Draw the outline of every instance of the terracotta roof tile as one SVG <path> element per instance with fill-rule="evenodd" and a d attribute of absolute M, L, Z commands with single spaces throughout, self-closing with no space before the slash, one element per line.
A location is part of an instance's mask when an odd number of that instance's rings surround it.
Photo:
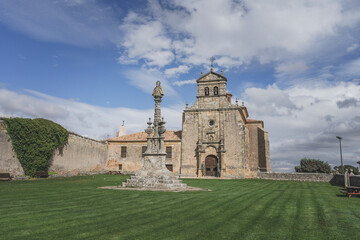
<path fill-rule="evenodd" d="M 138 132 L 136 133 L 130 134 L 118 137 L 107 139 L 107 141 L 146 141 L 147 137 L 147 133 L 143 132 Z M 182 131 L 180 130 L 176 130 L 178 131 L 166 131 L 165 134 L 165 140 L 181 140 L 182 135 Z"/>

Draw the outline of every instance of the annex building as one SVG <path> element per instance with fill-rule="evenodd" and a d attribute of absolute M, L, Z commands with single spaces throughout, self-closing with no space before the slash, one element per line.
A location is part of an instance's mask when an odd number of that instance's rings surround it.
<path fill-rule="evenodd" d="M 165 132 L 166 166 L 169 170 L 183 177 L 203 177 L 210 176 L 215 177 L 248 178 L 257 176 L 258 172 L 271 172 L 268 132 L 264 130 L 264 121 L 250 119 L 246 106 L 232 103 L 231 96 L 226 90 L 227 78 L 220 74 L 214 72 L 211 67 L 211 71 L 197 79 L 197 101 L 191 106 L 187 105 L 183 112 L 182 125 L 182 130 Z M 107 140 L 108 144 L 108 158 L 105 169 L 112 171 L 121 171 L 125 173 L 133 173 L 141 168 L 143 164 L 143 155 L 146 150 L 147 135 L 144 131 L 127 135 L 121 135 Z"/>

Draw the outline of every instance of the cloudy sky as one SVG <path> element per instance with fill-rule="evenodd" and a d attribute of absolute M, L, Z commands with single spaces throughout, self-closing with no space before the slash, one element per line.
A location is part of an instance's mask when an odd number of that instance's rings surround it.
<path fill-rule="evenodd" d="M 196 79 L 210 68 L 209 57 L 215 56 L 215 71 L 223 70 L 228 80 L 227 89 L 240 101 L 244 101 L 252 119 L 263 119 L 270 136 L 272 167 L 274 171 L 292 171 L 302 157 L 318 158 L 334 165 L 339 165 L 339 143 L 335 136 L 343 136 L 344 163 L 355 165 L 360 156 L 360 2 L 348 0 L 289 1 L 285 0 L 170 0 L 166 1 L 148 0 L 117 1 L 105 0 L 6 0 L 0 2 L 0 116 L 40 117 L 47 118 L 59 123 L 71 131 L 97 139 L 112 137 L 124 120 L 128 133 L 145 130 L 147 118 L 152 116 L 153 104 L 151 94 L 155 81 L 160 80 L 165 90 L 163 106 L 168 129 L 181 129 L 181 113 L 186 103 L 193 104 L 196 99 Z"/>

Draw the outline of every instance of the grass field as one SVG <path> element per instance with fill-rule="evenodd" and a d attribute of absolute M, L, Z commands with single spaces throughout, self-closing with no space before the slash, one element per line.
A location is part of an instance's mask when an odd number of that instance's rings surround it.
<path fill-rule="evenodd" d="M 191 186 L 211 189 L 211 192 L 186 192 L 182 193 L 166 192 L 155 192 L 125 191 L 96 189 L 100 186 L 119 185 L 127 176 L 98 175 L 92 176 L 24 181 L 0 182 L 0 239 L 169 239 L 360 239 L 360 198 L 350 198 L 338 196 L 340 188 L 324 183 L 260 180 L 183 180 Z"/>

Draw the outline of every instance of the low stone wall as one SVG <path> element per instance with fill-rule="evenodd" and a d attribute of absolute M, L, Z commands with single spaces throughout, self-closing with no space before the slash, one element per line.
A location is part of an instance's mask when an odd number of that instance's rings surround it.
<path fill-rule="evenodd" d="M 356 176 L 350 176 L 350 185 L 353 186 L 359 186 L 360 188 L 360 176 L 358 175 Z"/>
<path fill-rule="evenodd" d="M 329 182 L 333 179 L 333 174 L 319 173 L 270 173 L 260 172 L 259 174 L 258 172 L 258 177 L 262 179 L 282 180 L 307 181 L 318 182 Z"/>
<path fill-rule="evenodd" d="M 333 185 L 344 187 L 345 183 L 344 175 L 337 174 L 339 175 L 334 175 L 333 179 L 329 182 Z M 353 186 L 359 186 L 360 188 L 360 176 L 358 175 L 352 175 L 354 176 L 350 176 L 350 185 Z"/>
<path fill-rule="evenodd" d="M 78 135 L 74 133 L 70 133 L 68 141 L 66 145 L 62 148 L 56 149 L 51 160 L 49 171 L 56 172 L 60 174 L 70 173 L 75 175 L 90 172 L 104 172 L 107 159 L 107 142 L 98 141 Z"/>

